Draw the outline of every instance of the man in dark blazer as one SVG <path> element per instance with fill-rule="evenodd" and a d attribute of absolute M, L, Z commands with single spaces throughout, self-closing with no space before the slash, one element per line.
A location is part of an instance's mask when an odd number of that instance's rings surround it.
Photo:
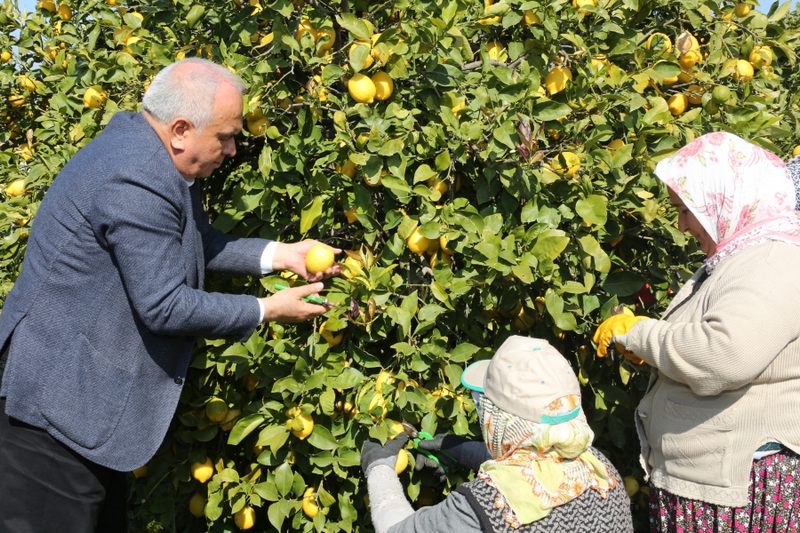
<path fill-rule="evenodd" d="M 339 265 L 313 277 L 305 270 L 305 254 L 315 240 L 290 244 L 225 236 L 211 227 L 201 201 L 201 181 L 236 151 L 235 136 L 242 130 L 242 83 L 226 69 L 205 60 L 191 59 L 168 66 L 155 77 L 144 98 L 142 113 L 117 113 L 98 137 L 85 147 L 62 169 L 43 199 L 31 231 L 21 273 L 0 314 L 0 371 L 5 363 L 0 386 L 0 531 L 26 532 L 67 531 L 125 531 L 125 473 L 146 463 L 160 446 L 177 406 L 196 336 L 248 338 L 260 323 L 270 321 L 303 321 L 321 314 L 327 309 L 302 300 L 324 288 L 319 279 L 339 273 Z M 257 275 L 285 268 L 313 282 L 266 298 L 203 291 L 205 269 Z"/>

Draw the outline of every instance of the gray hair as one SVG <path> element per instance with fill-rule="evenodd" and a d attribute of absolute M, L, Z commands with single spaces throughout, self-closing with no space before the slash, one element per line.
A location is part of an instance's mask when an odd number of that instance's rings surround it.
<path fill-rule="evenodd" d="M 167 123 L 180 116 L 188 120 L 197 128 L 203 129 L 211 122 L 215 95 L 220 82 L 229 83 L 243 95 L 246 90 L 244 84 L 236 75 L 224 67 L 205 59 L 193 57 L 169 65 L 156 74 L 142 100 L 143 108 L 161 123 Z"/>

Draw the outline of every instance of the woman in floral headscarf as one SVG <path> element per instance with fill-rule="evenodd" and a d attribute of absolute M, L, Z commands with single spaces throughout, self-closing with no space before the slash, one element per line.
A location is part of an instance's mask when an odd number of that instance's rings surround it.
<path fill-rule="evenodd" d="M 797 415 L 800 392 L 800 219 L 795 211 L 795 190 L 782 161 L 775 155 L 726 132 L 703 135 L 657 165 L 655 174 L 667 186 L 672 204 L 678 209 L 678 228 L 695 236 L 707 257 L 703 265 L 678 293 L 660 320 L 616 315 L 601 323 L 594 338 L 601 357 L 610 343 L 621 343 L 626 357 L 639 357 L 653 368 L 649 389 L 638 407 L 636 420 L 642 446 L 642 461 L 651 485 L 650 520 L 652 532 L 795 532 L 800 528 L 800 419 Z"/>

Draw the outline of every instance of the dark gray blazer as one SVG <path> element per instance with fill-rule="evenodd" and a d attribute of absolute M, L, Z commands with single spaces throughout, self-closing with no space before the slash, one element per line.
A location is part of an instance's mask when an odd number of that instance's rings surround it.
<path fill-rule="evenodd" d="M 255 297 L 202 291 L 205 268 L 260 275 L 260 256 L 268 240 L 230 238 L 211 228 L 200 200 L 200 183 L 190 186 L 175 168 L 163 144 L 141 114 L 118 113 L 99 136 L 77 153 L 58 175 L 41 203 L 30 233 L 22 271 L 0 314 L 0 347 L 11 339 L 0 395 L 6 397 L 6 414 L 43 429 L 89 460 L 124 472 L 147 462 L 161 444 L 174 413 L 197 336 L 232 336 L 246 340 L 258 324 L 260 311 Z"/>

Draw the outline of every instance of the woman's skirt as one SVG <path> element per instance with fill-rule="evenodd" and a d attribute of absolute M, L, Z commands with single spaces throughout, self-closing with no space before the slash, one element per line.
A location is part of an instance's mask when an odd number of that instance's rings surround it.
<path fill-rule="evenodd" d="M 650 485 L 650 525 L 652 533 L 800 533 L 800 456 L 784 448 L 775 454 L 769 455 L 753 462 L 750 477 L 750 504 L 743 507 L 726 507 L 680 497 Z"/>

